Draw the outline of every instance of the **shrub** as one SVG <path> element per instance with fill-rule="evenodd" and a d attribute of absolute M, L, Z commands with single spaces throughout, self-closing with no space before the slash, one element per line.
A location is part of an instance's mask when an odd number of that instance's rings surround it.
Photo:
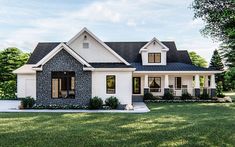
<path fill-rule="evenodd" d="M 144 100 L 154 100 L 154 97 L 152 93 L 148 92 L 144 94 Z"/>
<path fill-rule="evenodd" d="M 191 93 L 190 95 L 187 91 L 186 93 L 183 93 L 181 97 L 182 100 L 192 99 Z"/>
<path fill-rule="evenodd" d="M 205 93 L 202 94 L 198 97 L 201 99 L 210 99 L 209 94 Z"/>
<path fill-rule="evenodd" d="M 223 83 L 220 81 L 219 81 L 216 87 L 216 93 L 217 97 L 222 98 L 226 97 L 225 96 L 223 93 Z"/>
<path fill-rule="evenodd" d="M 117 109 L 118 105 L 119 105 L 119 101 L 116 97 L 112 96 L 110 97 L 105 100 L 105 104 L 113 109 Z"/>
<path fill-rule="evenodd" d="M 27 98 L 23 98 L 21 101 L 21 107 L 24 109 L 28 109 L 32 108 L 35 103 L 35 102 L 34 98 L 30 97 L 25 97 Z"/>
<path fill-rule="evenodd" d="M 101 109 L 103 104 L 103 103 L 102 99 L 96 96 L 97 97 L 94 97 L 90 99 L 90 103 L 89 108 L 92 109 Z"/>
<path fill-rule="evenodd" d="M 173 100 L 174 98 L 173 94 L 169 92 L 167 92 L 163 94 L 165 95 L 162 97 L 164 100 Z"/>

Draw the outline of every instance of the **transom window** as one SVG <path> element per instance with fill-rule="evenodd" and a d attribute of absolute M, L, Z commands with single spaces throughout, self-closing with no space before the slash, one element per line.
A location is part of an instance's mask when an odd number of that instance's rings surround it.
<path fill-rule="evenodd" d="M 148 79 L 149 89 L 150 87 L 150 92 L 161 92 L 161 77 L 149 77 Z"/>
<path fill-rule="evenodd" d="M 115 94 L 116 88 L 116 80 L 115 75 L 107 75 L 106 78 L 106 93 L 109 94 Z"/>
<path fill-rule="evenodd" d="M 161 63 L 161 53 L 148 53 L 148 62 L 151 63 Z"/>
<path fill-rule="evenodd" d="M 51 73 L 52 81 L 52 98 L 75 98 L 75 72 L 53 72 Z"/>

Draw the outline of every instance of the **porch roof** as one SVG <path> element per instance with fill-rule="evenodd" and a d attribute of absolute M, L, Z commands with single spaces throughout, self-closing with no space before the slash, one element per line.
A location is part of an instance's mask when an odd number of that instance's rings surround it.
<path fill-rule="evenodd" d="M 135 69 L 136 67 L 136 71 L 217 71 L 215 70 L 210 68 L 206 68 L 200 67 L 190 64 L 181 63 L 177 62 L 178 63 L 169 63 L 166 65 L 143 65 L 140 63 L 131 63 L 131 64 Z"/>

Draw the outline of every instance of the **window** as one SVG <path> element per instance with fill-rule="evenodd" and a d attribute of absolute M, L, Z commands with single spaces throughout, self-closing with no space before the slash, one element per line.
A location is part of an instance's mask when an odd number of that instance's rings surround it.
<path fill-rule="evenodd" d="M 150 87 L 150 92 L 161 92 L 161 78 L 159 77 L 149 77 L 148 79 L 149 89 Z"/>
<path fill-rule="evenodd" d="M 133 77 L 133 94 L 140 94 L 141 92 L 141 78 L 139 77 Z"/>
<path fill-rule="evenodd" d="M 115 83 L 116 85 L 115 76 L 116 75 L 107 75 L 106 78 L 106 93 L 109 94 L 115 94 L 115 90 L 116 88 Z"/>
<path fill-rule="evenodd" d="M 151 63 L 161 63 L 161 53 L 149 53 L 148 56 L 148 62 Z"/>
<path fill-rule="evenodd" d="M 75 98 L 75 72 L 52 72 L 52 98 Z"/>
<path fill-rule="evenodd" d="M 181 82 L 182 84 L 181 77 L 175 77 L 175 88 L 176 90 L 180 90 L 181 88 L 181 84 L 182 86 Z"/>
<path fill-rule="evenodd" d="M 85 49 L 89 48 L 89 43 L 83 43 L 83 48 Z"/>

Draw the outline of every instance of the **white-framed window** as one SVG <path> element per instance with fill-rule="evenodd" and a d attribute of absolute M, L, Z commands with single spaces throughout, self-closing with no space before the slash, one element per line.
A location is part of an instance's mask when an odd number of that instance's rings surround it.
<path fill-rule="evenodd" d="M 149 77 L 148 79 L 148 83 L 150 90 L 150 92 L 161 92 L 161 77 Z"/>

